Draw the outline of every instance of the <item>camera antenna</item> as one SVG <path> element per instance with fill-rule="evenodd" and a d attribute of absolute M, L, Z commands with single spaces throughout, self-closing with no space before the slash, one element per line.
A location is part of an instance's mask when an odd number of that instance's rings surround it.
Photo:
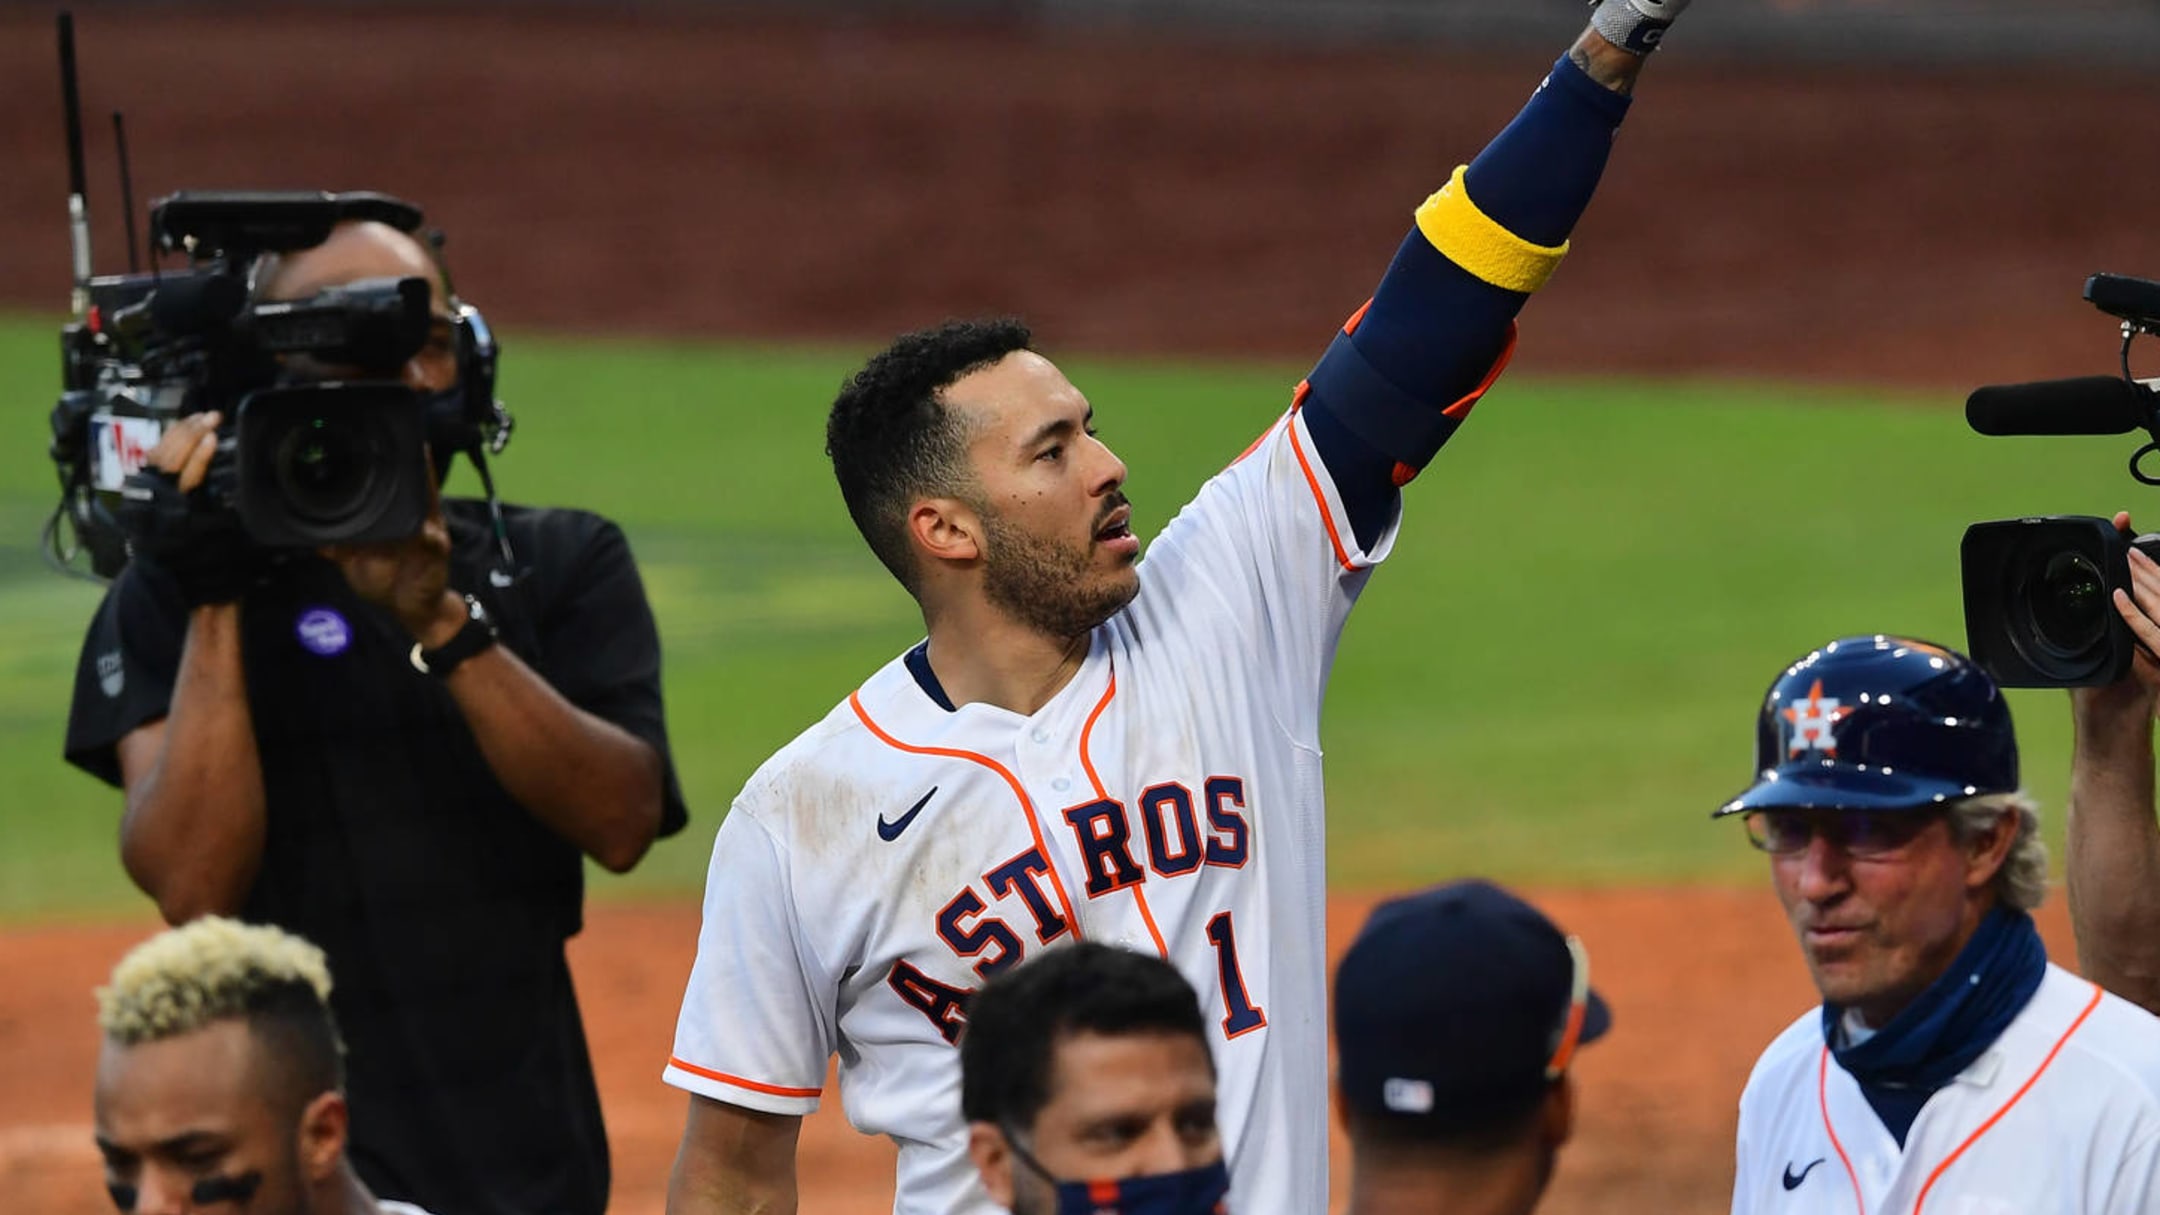
<path fill-rule="evenodd" d="M 91 277 L 91 257 L 87 217 L 85 160 L 77 77 L 72 14 L 64 10 L 56 17 L 69 171 L 69 222 L 74 286 L 71 295 L 72 312 L 78 318 L 86 317 L 89 306 L 89 281 Z"/>
<path fill-rule="evenodd" d="M 132 225 L 133 207 L 130 161 L 122 112 L 115 109 L 112 113 L 112 122 L 118 158 L 120 197 L 123 219 L 123 229 L 127 235 L 128 270 L 131 275 L 139 272 L 139 256 L 135 230 Z"/>

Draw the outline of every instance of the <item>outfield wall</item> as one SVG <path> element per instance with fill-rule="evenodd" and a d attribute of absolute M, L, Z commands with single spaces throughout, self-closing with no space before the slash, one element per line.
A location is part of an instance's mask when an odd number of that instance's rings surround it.
<path fill-rule="evenodd" d="M 2071 62 L 2134 66 L 2160 63 L 2160 4 L 2150 0 L 1714 0 L 1687 13 L 1682 36 L 1690 50 L 1782 60 L 1799 59 L 1867 63 L 1920 62 Z M 885 16 L 925 15 L 947 20 L 1008 25 L 1039 22 L 1064 27 L 1143 25 L 1220 37 L 1375 45 L 1411 40 L 1478 46 L 1546 45 L 1582 28 L 1584 0 L 650 0 L 626 5 L 619 0 L 470 0 L 460 7 L 641 9 L 648 12 L 782 11 Z M 92 2 L 88 10 L 230 8 L 197 0 Z M 413 0 L 357 0 L 346 8 L 424 8 Z M 0 9 L 51 9 L 40 0 L 0 0 Z"/>
<path fill-rule="evenodd" d="M 1301 359 L 1366 296 L 1418 200 L 1505 122 L 1568 36 L 1481 49 L 1440 42 L 1249 38 L 1108 21 L 1120 0 L 1096 0 L 1084 27 L 1061 24 L 1052 0 L 1018 6 L 936 5 L 944 19 L 872 17 L 861 3 L 813 0 L 763 8 L 686 3 L 619 10 L 581 1 L 549 4 L 90 4 L 77 12 L 98 269 L 125 264 L 108 113 L 127 111 L 138 206 L 178 188 L 372 188 L 418 200 L 446 230 L 461 283 L 503 328 L 865 343 L 946 315 L 1026 315 L 1058 350 Z M 2126 66 L 1760 62 L 1674 43 L 1647 77 L 1600 196 L 1558 281 L 1534 306 L 1519 370 L 1787 377 L 1948 387 L 2108 371 L 2114 329 L 2076 294 L 2096 269 L 2160 278 L 2160 76 Z M 50 9 L 0 0 L 0 308 L 55 311 L 66 299 L 65 181 Z M 2096 19 L 2126 11 L 2068 1 L 2047 11 Z M 1573 0 L 1532 0 L 1530 11 L 1581 19 Z M 1319 10 L 1351 12 L 1351 0 L 1305 0 Z M 1742 0 L 1704 0 L 1705 19 Z M 1200 0 L 1157 0 L 1164 15 Z"/>
<path fill-rule="evenodd" d="M 1789 58 L 1871 62 L 1916 61 L 1956 62 L 2017 60 L 2160 63 L 2160 5 L 2142 0 L 1719 0 L 1690 9 L 1675 37 L 1690 50 Z M 1412 38 L 1465 43 L 1548 44 L 1581 29 L 1585 6 L 1578 0 L 1042 0 L 1036 7 L 1057 20 L 1088 23 L 1117 18 L 1362 41 Z"/>

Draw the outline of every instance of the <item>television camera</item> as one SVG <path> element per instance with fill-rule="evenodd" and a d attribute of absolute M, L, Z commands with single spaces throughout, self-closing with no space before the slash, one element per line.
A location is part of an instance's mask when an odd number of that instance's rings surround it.
<path fill-rule="evenodd" d="M 2132 546 L 2160 560 L 2160 532 L 2130 538 L 2105 518 L 2064 515 L 1979 522 L 1968 527 L 1961 544 L 1961 574 L 1969 653 L 2003 685 L 2018 687 L 2074 687 L 2111 683 L 2125 676 L 2134 658 L 2136 641 L 2113 605 L 2113 591 L 2130 586 L 2129 553 Z M 2130 458 L 2129 473 L 2142 484 L 2160 485 L 2160 475 L 2147 468 L 2147 458 L 2160 452 L 2160 395 L 2152 381 L 2132 377 L 2130 347 L 2139 336 L 2160 336 L 2160 283 L 2114 274 L 2095 274 L 2085 283 L 2084 298 L 2121 322 L 2121 375 L 2095 376 L 1978 388 L 1967 399 L 1967 423 L 1982 435 L 2108 435 L 2142 431 L 2150 437 Z"/>

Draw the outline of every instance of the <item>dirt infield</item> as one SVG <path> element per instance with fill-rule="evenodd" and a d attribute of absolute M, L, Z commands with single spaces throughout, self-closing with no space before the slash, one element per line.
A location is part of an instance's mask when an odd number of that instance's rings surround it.
<path fill-rule="evenodd" d="M 380 188 L 421 200 L 448 230 L 463 289 L 510 325 L 752 337 L 876 339 L 956 312 L 1019 311 L 1037 324 L 1048 349 L 1311 357 L 1376 280 L 1414 205 L 1505 121 L 1556 50 L 1473 55 L 1440 47 L 1324 48 L 1009 24 L 945 28 L 883 21 L 744 16 L 695 7 L 316 6 L 92 6 L 79 21 L 101 269 L 123 265 L 107 114 L 128 111 L 139 197 L 203 186 Z M 2160 276 L 2160 76 L 2071 70 L 1854 68 L 1711 61 L 1688 50 L 1683 28 L 1650 74 L 1600 195 L 1551 294 L 1532 307 L 1519 370 L 1773 375 L 1949 385 L 2105 370 L 2111 329 L 2076 296 L 2096 268 Z M 0 4 L 0 305 L 60 309 L 67 289 L 61 127 L 48 7 Z"/>
<path fill-rule="evenodd" d="M 1548 1210 L 1553 1215 L 1677 1215 L 1724 1210 L 1730 1194 L 1734 1103 L 1755 1055 L 1781 1027 L 1813 1001 L 1803 970 L 1766 885 L 1762 891 L 1552 892 L 1537 901 L 1591 948 L 1596 985 L 1615 1009 L 1613 1033 L 1581 1055 L 1577 1070 L 1583 1089 L 1578 1140 L 1565 1155 Z M 0 1191 L 7 1209 L 53 1215 L 93 1215 L 108 1211 L 90 1138 L 89 1095 L 96 1040 L 89 993 L 125 947 L 155 925 L 143 923 L 29 930 L 0 936 L 0 1150 Z M 595 906 L 572 954 L 614 1151 L 616 1215 L 659 1215 L 685 1099 L 658 1081 L 698 929 L 694 905 Z M 890 1210 L 892 1147 L 853 1132 L 830 1100 L 806 1125 L 801 1152 L 805 1212 L 872 1215 Z M 1329 937 L 1338 954 L 1365 915 L 1369 901 L 1338 897 L 1330 906 Z M 2060 897 L 2039 917 L 2053 955 L 2064 962 L 2073 956 Z M 1343 1193 L 1342 1146 L 1337 1142 L 1336 1193 Z"/>

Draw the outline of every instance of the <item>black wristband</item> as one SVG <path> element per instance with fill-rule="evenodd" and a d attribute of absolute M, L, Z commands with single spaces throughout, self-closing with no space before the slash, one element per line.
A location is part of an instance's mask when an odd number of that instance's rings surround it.
<path fill-rule="evenodd" d="M 493 646 L 497 641 L 497 632 L 483 605 L 475 596 L 466 593 L 463 597 L 468 616 L 460 630 L 442 646 L 434 649 L 425 649 L 417 640 L 408 655 L 412 664 L 420 673 L 444 679 L 463 661 Z"/>

